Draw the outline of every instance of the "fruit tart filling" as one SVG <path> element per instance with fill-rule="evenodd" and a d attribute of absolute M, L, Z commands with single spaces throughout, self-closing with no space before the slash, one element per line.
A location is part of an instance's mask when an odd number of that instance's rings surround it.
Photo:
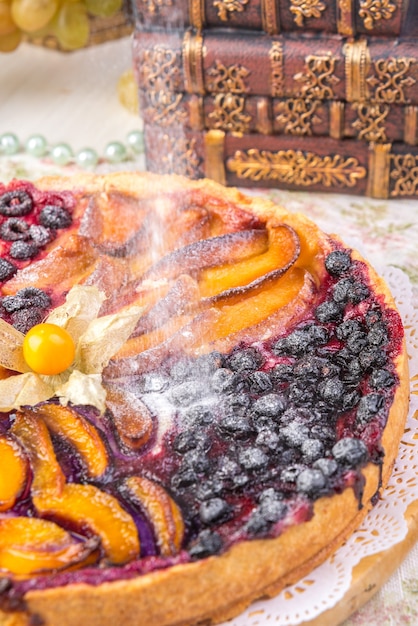
<path fill-rule="evenodd" d="M 110 243 L 102 222 L 98 228 L 97 206 L 121 207 L 121 198 L 78 197 L 67 192 L 51 196 L 30 185 L 14 183 L 0 194 L 2 253 L 1 318 L 24 336 L 66 300 L 71 290 L 57 280 L 46 282 L 44 269 L 65 253 L 53 243 L 58 234 L 65 246 L 82 232 L 90 257 L 75 261 L 78 284 L 93 288 L 105 286 L 99 317 L 140 305 L 142 312 L 128 338 L 110 355 L 98 373 L 106 396 L 103 406 L 61 397 L 60 392 L 42 401 L 15 406 L 0 416 L 0 577 L 2 607 L 15 606 L 27 591 L 77 582 L 93 584 L 125 578 L 223 553 L 236 542 L 278 536 L 288 527 L 311 519 L 315 500 L 353 488 L 362 507 L 363 468 L 367 463 L 382 464 L 381 438 L 399 381 L 394 363 L 402 348 L 403 330 L 399 315 L 374 294 L 366 265 L 335 239 L 327 237 L 322 249 L 313 231 L 308 238 L 291 223 L 264 222 L 240 210 L 224 209 L 225 224 L 218 206 L 207 207 L 207 198 L 193 196 L 179 214 L 189 231 L 167 229 L 152 255 L 142 239 L 154 235 L 155 213 L 167 218 L 160 201 L 147 202 L 135 231 L 127 228 Z M 117 293 L 103 277 L 103 262 L 124 276 Z M 12 242 L 18 242 L 32 253 L 18 257 Z M 167 193 L 166 201 L 171 213 L 176 200 Z M 16 379 L 15 373 L 3 371 L 4 380 Z"/>

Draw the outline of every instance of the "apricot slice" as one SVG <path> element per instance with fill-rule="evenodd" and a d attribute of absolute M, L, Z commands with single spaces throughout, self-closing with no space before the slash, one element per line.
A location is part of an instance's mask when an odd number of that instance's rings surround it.
<path fill-rule="evenodd" d="M 24 489 L 27 479 L 28 467 L 28 463 L 23 451 L 14 438 L 4 435 L 0 437 L 0 511 L 5 511 L 13 507 L 17 499 Z"/>
<path fill-rule="evenodd" d="M 118 359 L 135 355 L 155 347 L 158 345 L 163 343 L 178 331 L 186 326 L 193 319 L 193 315 L 181 315 L 169 320 L 166 324 L 159 328 L 151 331 L 148 333 L 134 337 L 129 338 L 113 358 Z"/>
<path fill-rule="evenodd" d="M 157 261 L 144 275 L 144 280 L 157 280 L 161 279 L 170 280 L 184 273 L 192 274 L 199 271 L 203 268 L 216 266 L 254 256 L 265 250 L 267 245 L 266 231 L 253 229 L 241 231 L 201 240 L 176 250 Z"/>
<path fill-rule="evenodd" d="M 85 275 L 87 270 L 95 260 L 97 256 L 97 252 L 86 238 L 75 235 L 70 235 L 63 244 L 51 250 L 47 256 L 18 271 L 2 288 L 5 295 L 11 294 L 28 285 L 39 288 L 49 289 L 52 284 L 59 286 L 62 292 L 67 291 Z"/>
<path fill-rule="evenodd" d="M 128 489 L 131 499 L 141 507 L 152 525 L 160 551 L 162 556 L 172 556 L 178 553 L 181 547 L 184 534 L 184 523 L 180 509 L 176 503 L 162 487 L 155 482 L 143 477 L 136 476 L 126 479 L 125 484 Z"/>
<path fill-rule="evenodd" d="M 259 323 L 296 298 L 304 283 L 305 271 L 299 268 L 291 268 L 287 273 L 271 281 L 270 286 L 265 285 L 263 290 L 251 295 L 232 305 L 220 305 L 220 315 L 213 325 L 205 329 L 203 336 L 196 337 L 198 343 L 216 340 L 238 332 L 243 329 Z"/>
<path fill-rule="evenodd" d="M 165 296 L 161 298 L 141 316 L 133 334 L 135 336 L 161 326 L 170 318 L 174 315 L 181 315 L 191 302 L 197 302 L 199 298 L 199 289 L 196 281 L 187 275 L 181 275 L 170 287 Z"/>
<path fill-rule="evenodd" d="M 70 567 L 81 567 L 96 560 L 98 542 L 94 540 L 84 541 L 77 541 L 67 532 L 51 521 L 24 517 L 9 517 L 0 520 L 0 569 L 5 570 L 19 577 L 23 577 L 41 573 L 46 573 L 51 570 L 61 570 Z"/>
<path fill-rule="evenodd" d="M 90 533 L 99 536 L 107 561 L 114 564 L 122 564 L 128 562 L 139 555 L 139 540 L 137 530 L 133 519 L 121 506 L 116 498 L 92 485 L 85 485 L 69 483 L 64 486 L 60 495 L 49 493 L 38 493 L 33 496 L 33 502 L 37 510 L 41 515 L 58 520 L 63 523 L 82 532 Z"/>
<path fill-rule="evenodd" d="M 11 429 L 11 433 L 15 435 L 23 446 L 28 455 L 33 474 L 33 478 L 31 488 L 32 494 L 58 495 L 62 492 L 65 482 L 65 477 L 56 458 L 52 442 L 47 428 L 44 422 L 34 414 L 29 412 L 17 412 L 14 423 Z"/>
<path fill-rule="evenodd" d="M 146 212 L 142 203 L 127 194 L 116 191 L 96 193 L 89 198 L 88 206 L 80 224 L 80 234 L 92 239 L 97 245 L 106 242 L 106 249 L 110 251 L 118 250 L 122 245 L 126 244 L 143 225 Z"/>
<path fill-rule="evenodd" d="M 285 224 L 273 224 L 268 227 L 268 250 L 260 255 L 235 263 L 229 263 L 220 267 L 207 269 L 203 271 L 199 281 L 200 292 L 202 297 L 209 297 L 234 288 L 248 286 L 250 289 L 254 281 L 272 272 L 285 272 L 294 264 L 300 254 L 300 246 L 299 239 L 294 230 Z"/>
<path fill-rule="evenodd" d="M 88 475 L 93 478 L 98 478 L 105 472 L 108 466 L 108 456 L 106 448 L 96 428 L 85 418 L 76 412 L 73 408 L 52 404 L 44 404 L 27 411 L 37 419 L 44 421 L 50 431 L 68 441 L 76 450 L 84 462 Z"/>
<path fill-rule="evenodd" d="M 149 439 L 153 430 L 153 421 L 149 409 L 135 395 L 129 392 L 116 389 L 108 388 L 107 393 L 106 404 L 113 416 L 113 422 L 117 431 L 119 438 L 124 446 L 130 449 L 136 450 L 143 446 Z"/>

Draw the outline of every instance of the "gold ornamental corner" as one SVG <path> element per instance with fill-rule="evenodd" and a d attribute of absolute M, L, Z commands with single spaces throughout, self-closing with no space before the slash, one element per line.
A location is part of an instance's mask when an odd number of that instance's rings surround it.
<path fill-rule="evenodd" d="M 274 152 L 266 150 L 250 149 L 245 151 L 237 151 L 227 162 L 227 169 L 236 174 L 238 178 L 250 180 L 254 182 L 267 181 L 273 181 L 290 185 L 295 185 L 306 188 L 315 185 L 322 185 L 328 188 L 351 188 L 356 186 L 358 181 L 366 177 L 367 171 L 355 157 L 344 157 L 338 154 L 331 156 L 321 156 L 315 153 L 298 150 L 282 150 Z"/>

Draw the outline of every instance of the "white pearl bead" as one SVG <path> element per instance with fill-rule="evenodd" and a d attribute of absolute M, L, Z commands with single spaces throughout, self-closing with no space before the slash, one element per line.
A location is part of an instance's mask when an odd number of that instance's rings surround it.
<path fill-rule="evenodd" d="M 114 141 L 106 145 L 105 152 L 105 157 L 112 163 L 118 163 L 126 159 L 127 155 L 127 152 L 125 147 L 122 143 Z"/>
<path fill-rule="evenodd" d="M 64 144 L 58 144 L 52 148 L 51 153 L 51 157 L 54 162 L 58 165 L 67 165 L 71 160 L 73 156 L 72 150 L 68 144 L 62 143 Z"/>
<path fill-rule="evenodd" d="M 33 135 L 28 138 L 25 144 L 25 148 L 28 154 L 35 157 L 43 157 L 47 152 L 47 142 L 45 138 L 41 135 L 37 134 L 38 135 Z"/>
<path fill-rule="evenodd" d="M 76 162 L 78 166 L 87 168 L 91 168 L 96 166 L 99 160 L 98 154 L 94 149 L 90 148 L 85 148 L 81 150 L 76 154 Z"/>
<path fill-rule="evenodd" d="M 127 142 L 130 147 L 134 153 L 139 154 L 144 152 L 144 137 L 143 132 L 139 131 L 131 131 L 127 136 Z"/>
<path fill-rule="evenodd" d="M 0 136 L 0 152 L 6 155 L 12 155 L 17 154 L 20 148 L 20 144 L 17 137 L 14 133 L 5 133 Z"/>

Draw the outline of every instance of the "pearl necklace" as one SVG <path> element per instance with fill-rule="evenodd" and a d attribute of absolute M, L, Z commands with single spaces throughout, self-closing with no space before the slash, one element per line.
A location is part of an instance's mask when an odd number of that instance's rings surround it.
<path fill-rule="evenodd" d="M 129 132 L 126 138 L 126 146 L 123 142 L 115 141 L 109 142 L 106 146 L 102 157 L 92 148 L 84 148 L 75 153 L 67 143 L 61 143 L 50 146 L 44 136 L 39 134 L 35 134 L 30 136 L 22 146 L 17 136 L 13 133 L 7 132 L 0 135 L 0 155 L 13 156 L 23 151 L 31 156 L 39 158 L 48 157 L 57 165 L 63 166 L 73 163 L 82 168 L 89 169 L 94 168 L 99 162 L 99 160 L 104 160 L 110 163 L 118 163 L 133 158 L 138 154 L 144 153 L 144 137 L 142 132 L 138 130 Z"/>

